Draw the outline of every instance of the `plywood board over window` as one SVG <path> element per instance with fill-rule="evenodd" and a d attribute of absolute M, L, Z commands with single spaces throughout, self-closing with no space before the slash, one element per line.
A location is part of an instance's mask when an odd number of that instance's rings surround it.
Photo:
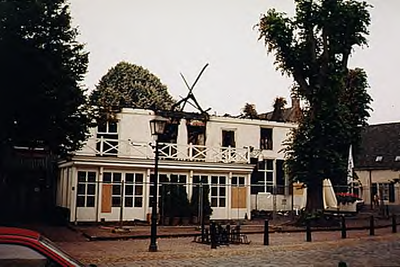
<path fill-rule="evenodd" d="M 303 184 L 299 184 L 301 183 L 297 184 L 293 184 L 293 195 L 300 196 L 304 195 L 303 194 L 303 189 L 304 191 Z"/>
<path fill-rule="evenodd" d="M 102 195 L 101 208 L 101 212 L 104 213 L 111 213 L 112 203 L 112 185 L 110 184 L 103 184 L 102 187 Z"/>
<path fill-rule="evenodd" d="M 231 202 L 231 208 L 245 208 L 247 207 L 246 202 L 247 204 L 247 199 L 246 188 L 244 187 L 233 187 L 231 191 L 232 195 Z"/>
<path fill-rule="evenodd" d="M 231 191 L 231 208 L 246 208 L 247 206 L 247 189 L 245 186 L 245 177 L 239 176 L 233 176 L 231 182 L 232 186 Z"/>

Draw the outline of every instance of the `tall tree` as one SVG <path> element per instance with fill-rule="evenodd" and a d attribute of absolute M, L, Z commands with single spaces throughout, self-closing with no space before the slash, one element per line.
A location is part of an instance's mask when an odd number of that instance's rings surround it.
<path fill-rule="evenodd" d="M 77 29 L 72 27 L 69 7 L 65 0 L 1 0 L 0 5 L 0 139 L 0 153 L 11 149 L 16 145 L 31 147 L 44 147 L 57 154 L 74 151 L 80 147 L 82 142 L 86 137 L 90 120 L 87 116 L 87 103 L 81 83 L 87 70 L 88 58 L 88 53 L 84 51 L 84 45 L 77 42 L 76 38 L 78 34 Z"/>
<path fill-rule="evenodd" d="M 253 119 L 258 118 L 258 114 L 255 107 L 255 104 L 246 103 L 242 110 L 241 118 L 248 118 Z"/>
<path fill-rule="evenodd" d="M 312 212 L 323 209 L 322 189 L 323 179 L 331 178 L 336 184 L 346 177 L 346 152 L 355 135 L 359 134 L 355 129 L 359 127 L 358 123 L 365 123 L 369 114 L 367 109 L 371 99 L 365 91 L 367 85 L 365 73 L 358 71 L 349 71 L 348 66 L 349 58 L 355 46 L 362 46 L 367 44 L 366 36 L 368 32 L 367 28 L 370 24 L 369 5 L 365 1 L 347 0 L 295 0 L 296 8 L 296 15 L 292 18 L 288 18 L 285 13 L 278 12 L 274 9 L 269 10 L 266 14 L 261 16 L 258 26 L 260 38 L 264 40 L 268 52 L 273 52 L 276 59 L 275 64 L 282 73 L 292 76 L 295 82 L 294 93 L 302 98 L 308 104 L 298 128 L 294 129 L 286 153 L 286 165 L 293 180 L 303 182 L 307 186 L 308 190 L 306 212 Z M 352 94 L 346 92 L 346 87 L 351 91 L 351 87 L 346 86 L 346 82 L 351 75 L 362 76 L 360 86 L 363 98 L 357 99 L 359 110 L 353 110 L 343 101 Z M 348 119 L 355 115 L 358 119 L 357 123 Z"/>
<path fill-rule="evenodd" d="M 274 109 L 270 120 L 282 122 L 284 121 L 284 110 L 285 106 L 287 103 L 286 99 L 282 97 L 276 97 L 274 101 L 273 107 Z"/>
<path fill-rule="evenodd" d="M 95 89 L 90 96 L 91 103 L 95 105 L 99 108 L 99 115 L 101 116 L 109 114 L 114 115 L 120 108 L 125 107 L 145 108 L 157 110 L 169 109 L 175 102 L 169 93 L 166 86 L 161 83 L 160 79 L 143 67 L 126 62 L 121 62 L 109 70 L 107 74 L 102 77 Z"/>

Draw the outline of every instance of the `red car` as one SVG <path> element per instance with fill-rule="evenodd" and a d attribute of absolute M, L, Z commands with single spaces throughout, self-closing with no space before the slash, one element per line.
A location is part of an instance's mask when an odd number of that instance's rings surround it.
<path fill-rule="evenodd" d="M 22 266 L 31 267 L 80 267 L 85 265 L 79 262 L 61 250 L 53 243 L 39 233 L 34 231 L 25 229 L 8 227 L 0 227 L 0 266 L 5 267 L 17 267 Z"/>

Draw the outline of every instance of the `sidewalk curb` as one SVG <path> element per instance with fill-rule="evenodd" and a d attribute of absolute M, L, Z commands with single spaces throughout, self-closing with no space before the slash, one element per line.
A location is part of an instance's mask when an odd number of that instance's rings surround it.
<path fill-rule="evenodd" d="M 140 239 L 149 239 L 151 234 L 130 235 L 118 236 L 100 236 L 92 235 L 88 234 L 83 231 L 76 229 L 72 229 L 81 234 L 85 237 L 92 241 L 110 241 L 117 240 Z M 157 234 L 157 238 L 174 238 L 193 237 L 201 236 L 201 233 L 174 233 L 176 234 L 170 233 L 166 233 L 162 234 Z M 268 233 L 299 233 L 307 231 L 305 228 L 299 229 L 272 229 L 277 226 L 271 226 Z M 339 227 L 333 228 L 311 228 L 311 232 L 337 232 L 343 229 Z M 368 230 L 371 228 L 368 226 L 358 226 L 354 227 L 347 227 L 346 229 L 347 231 L 358 230 Z M 263 234 L 265 230 L 251 231 L 242 230 L 241 233 L 249 235 L 250 234 Z M 391 224 L 384 224 L 386 225 L 375 226 L 374 229 L 388 228 L 392 226 Z"/>

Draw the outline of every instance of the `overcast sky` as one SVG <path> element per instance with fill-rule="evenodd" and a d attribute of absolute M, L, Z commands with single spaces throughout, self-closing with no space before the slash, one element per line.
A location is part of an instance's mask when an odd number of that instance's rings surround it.
<path fill-rule="evenodd" d="M 212 108 L 210 113 L 238 115 L 246 102 L 254 104 L 259 113 L 272 110 L 273 100 L 278 96 L 286 97 L 290 106 L 290 87 L 292 80 L 275 70 L 273 54 L 267 55 L 263 42 L 258 40 L 258 31 L 252 27 L 259 22 L 260 14 L 271 8 L 294 15 L 294 0 L 288 0 L 94 0 L 70 0 L 71 12 L 74 26 L 78 26 L 80 32 L 79 41 L 86 43 L 86 50 L 90 52 L 88 73 L 85 80 L 85 86 L 92 90 L 100 79 L 111 68 L 121 61 L 125 61 L 142 66 L 158 76 L 164 84 L 168 86 L 170 94 L 177 99 L 181 96 L 186 96 L 188 91 L 179 74 L 183 73 L 190 85 L 205 64 L 210 63 L 193 92 L 203 109 Z M 362 49 L 357 49 L 350 61 L 350 67 L 360 67 L 366 70 L 371 88 L 369 92 L 374 100 L 372 104 L 373 111 L 369 122 L 373 124 L 387 122 L 400 121 L 399 86 L 397 74 L 400 55 L 398 29 L 400 25 L 400 0 L 368 0 L 375 7 L 371 9 L 372 23 L 370 27 L 369 46 Z"/>

